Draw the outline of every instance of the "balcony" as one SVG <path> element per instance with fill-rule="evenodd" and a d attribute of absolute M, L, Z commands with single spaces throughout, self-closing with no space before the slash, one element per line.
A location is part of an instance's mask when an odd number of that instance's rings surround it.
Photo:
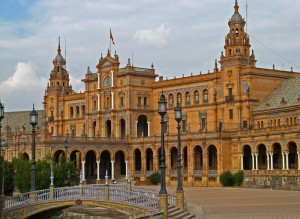
<path fill-rule="evenodd" d="M 234 100 L 234 96 L 232 95 L 230 96 L 225 96 L 225 102 L 233 102 Z"/>
<path fill-rule="evenodd" d="M 48 117 L 48 121 L 51 122 L 55 121 L 54 120 L 54 117 L 52 116 L 50 117 Z"/>

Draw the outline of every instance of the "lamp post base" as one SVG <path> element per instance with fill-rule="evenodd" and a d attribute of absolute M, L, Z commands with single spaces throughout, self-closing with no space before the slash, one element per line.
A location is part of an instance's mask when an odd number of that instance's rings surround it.
<path fill-rule="evenodd" d="M 159 194 L 159 209 L 162 213 L 163 211 L 163 217 L 164 219 L 168 219 L 168 194 Z"/>
<path fill-rule="evenodd" d="M 184 192 L 183 190 L 181 191 L 176 191 L 176 207 L 184 211 Z"/>

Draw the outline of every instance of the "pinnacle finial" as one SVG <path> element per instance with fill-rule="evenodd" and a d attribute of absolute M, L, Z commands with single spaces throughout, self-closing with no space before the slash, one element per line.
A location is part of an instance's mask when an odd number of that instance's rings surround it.
<path fill-rule="evenodd" d="M 58 42 L 58 51 L 57 49 L 59 55 L 60 54 L 61 54 L 60 41 L 60 37 L 59 35 Z"/>
<path fill-rule="evenodd" d="M 239 1 L 235 0 L 235 4 L 234 9 L 235 9 L 235 13 L 238 13 L 239 5 L 238 7 L 238 2 Z"/>

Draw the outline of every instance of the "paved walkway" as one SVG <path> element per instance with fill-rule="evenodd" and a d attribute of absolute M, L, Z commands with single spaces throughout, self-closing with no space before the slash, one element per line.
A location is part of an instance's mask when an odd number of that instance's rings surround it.
<path fill-rule="evenodd" d="M 226 218 L 226 219 L 233 218 L 250 219 L 254 218 L 271 219 L 300 219 L 300 191 L 273 190 L 267 189 L 230 188 L 218 187 L 214 188 L 200 187 L 184 187 L 185 197 L 188 202 L 188 209 L 192 212 L 199 218 L 215 219 Z M 167 187 L 167 192 L 174 192 L 177 187 Z M 160 188 L 158 185 L 156 189 Z"/>

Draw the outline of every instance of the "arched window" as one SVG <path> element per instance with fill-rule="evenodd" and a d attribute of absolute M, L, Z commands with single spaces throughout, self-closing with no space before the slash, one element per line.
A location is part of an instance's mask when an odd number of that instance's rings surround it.
<path fill-rule="evenodd" d="M 236 32 L 236 37 L 238 37 L 239 33 L 238 29 L 236 29 L 235 34 Z"/>
<path fill-rule="evenodd" d="M 79 106 L 76 106 L 76 118 L 78 118 L 80 114 Z"/>
<path fill-rule="evenodd" d="M 182 103 L 182 95 L 183 94 L 179 93 L 177 95 L 177 103 L 180 104 Z"/>
<path fill-rule="evenodd" d="M 190 105 L 190 92 L 186 92 L 185 97 L 185 103 L 186 105 Z"/>
<path fill-rule="evenodd" d="M 173 107 L 173 103 L 174 99 L 173 94 L 170 94 L 169 97 L 169 107 Z"/>
<path fill-rule="evenodd" d="M 74 116 L 74 111 L 73 107 L 70 107 L 70 118 L 73 118 Z"/>
<path fill-rule="evenodd" d="M 206 88 L 203 92 L 203 103 L 208 103 L 208 91 Z"/>
<path fill-rule="evenodd" d="M 103 81 L 104 88 L 105 87 L 110 87 L 111 85 L 111 78 L 108 76 L 106 76 Z"/>
<path fill-rule="evenodd" d="M 199 91 L 197 90 L 195 91 L 194 92 L 194 104 L 199 104 Z"/>
<path fill-rule="evenodd" d="M 85 116 L 85 105 L 82 105 L 82 116 Z"/>

